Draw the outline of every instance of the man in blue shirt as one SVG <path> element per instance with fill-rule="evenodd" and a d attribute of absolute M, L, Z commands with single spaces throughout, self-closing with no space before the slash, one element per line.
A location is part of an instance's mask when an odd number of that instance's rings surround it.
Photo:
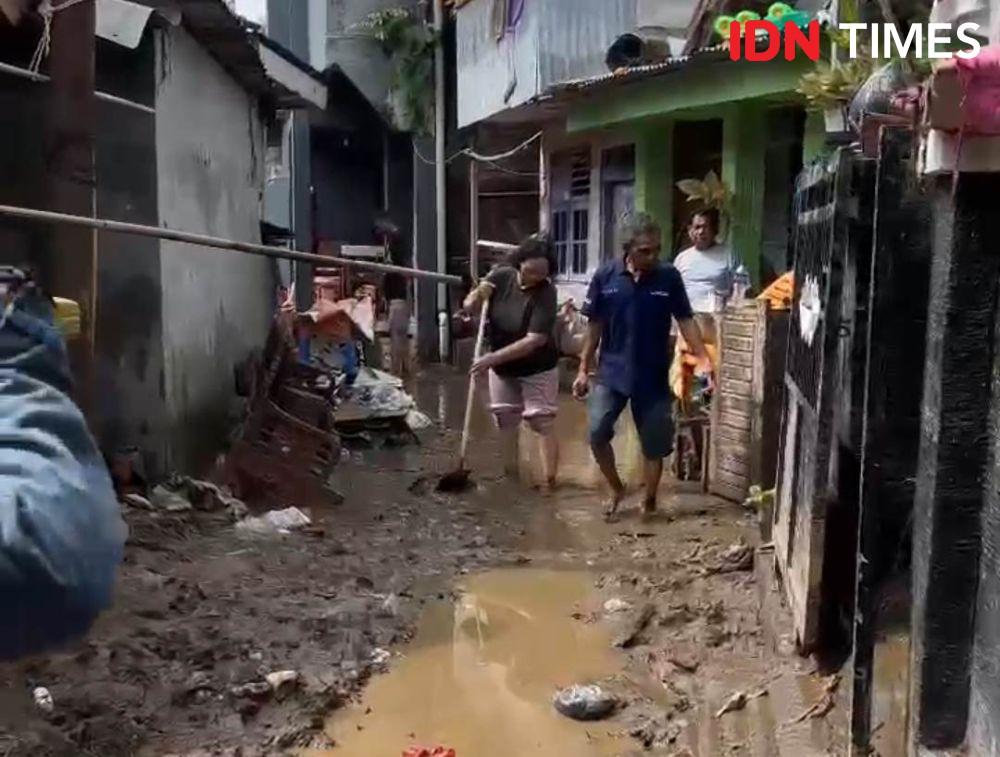
<path fill-rule="evenodd" d="M 589 394 L 589 433 L 592 452 L 612 492 L 605 515 L 613 521 L 626 490 L 618 473 L 612 445 L 615 423 L 629 402 L 645 459 L 644 474 L 645 490 L 644 513 L 650 514 L 656 511 L 657 492 L 663 471 L 663 459 L 671 454 L 673 445 L 672 401 L 669 383 L 671 319 L 676 320 L 680 332 L 699 359 L 698 375 L 711 376 L 712 364 L 706 350 L 679 272 L 670 264 L 660 262 L 661 230 L 656 221 L 646 214 L 638 214 L 629 220 L 623 234 L 624 257 L 601 267 L 593 277 L 582 313 L 589 319 L 587 336 L 573 392 L 581 400 Z M 591 392 L 591 374 L 599 347 L 600 358 L 595 385 Z"/>

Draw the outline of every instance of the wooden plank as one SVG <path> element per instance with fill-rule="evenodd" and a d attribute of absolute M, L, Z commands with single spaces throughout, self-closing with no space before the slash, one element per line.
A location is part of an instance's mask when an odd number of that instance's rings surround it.
<path fill-rule="evenodd" d="M 726 363 L 721 366 L 719 374 L 720 376 L 720 385 L 725 386 L 732 380 L 747 382 L 752 382 L 754 377 L 754 370 L 750 367 L 735 365 Z"/>
<path fill-rule="evenodd" d="M 751 353 L 734 352 L 729 355 L 728 360 L 729 364 L 735 366 L 744 367 L 752 369 L 754 364 L 753 354 Z"/>
<path fill-rule="evenodd" d="M 748 337 L 732 336 L 727 335 L 723 339 L 723 348 L 728 351 L 743 352 L 753 355 L 755 350 L 755 344 L 752 336 Z"/>
<path fill-rule="evenodd" d="M 725 327 L 726 334 L 735 337 L 754 338 L 756 334 L 756 323 L 750 320 L 742 321 L 737 321 L 727 317 Z"/>

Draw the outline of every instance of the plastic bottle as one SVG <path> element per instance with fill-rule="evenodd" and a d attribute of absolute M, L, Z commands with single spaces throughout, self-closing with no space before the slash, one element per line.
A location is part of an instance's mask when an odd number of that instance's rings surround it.
<path fill-rule="evenodd" d="M 743 305 L 746 299 L 746 296 L 751 287 L 751 283 L 749 273 L 744 265 L 740 264 L 735 271 L 733 277 L 733 284 L 731 301 L 732 305 L 738 307 Z"/>

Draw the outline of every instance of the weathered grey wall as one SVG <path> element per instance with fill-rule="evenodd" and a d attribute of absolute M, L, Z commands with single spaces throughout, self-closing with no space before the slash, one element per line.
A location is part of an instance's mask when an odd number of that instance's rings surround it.
<path fill-rule="evenodd" d="M 458 10 L 456 18 L 458 85 L 458 126 L 463 127 L 482 120 L 503 110 L 524 104 L 554 84 L 567 80 L 592 76 L 606 71 L 605 55 L 612 42 L 623 33 L 635 30 L 636 21 L 636 0 L 546 0 L 542 2 L 526 0 L 523 14 L 513 33 L 508 33 L 498 42 L 491 19 L 493 4 L 492 0 L 474 0 Z"/>
<path fill-rule="evenodd" d="M 98 306 L 97 311 L 95 412 L 91 422 L 103 448 L 108 451 L 135 446 L 146 452 L 149 471 L 155 474 L 165 466 L 168 437 L 163 375 L 161 270 L 158 240 L 120 234 L 102 233 L 98 237 Z M 110 103 L 101 103 L 96 141 L 97 191 L 97 214 L 101 217 L 143 224 L 158 225 L 155 116 Z M 102 41 L 98 48 L 97 83 L 102 90 L 151 106 L 155 101 L 154 44 L 150 34 L 135 52 Z"/>
<path fill-rule="evenodd" d="M 160 221 L 162 226 L 246 241 L 258 241 L 264 158 L 263 131 L 256 102 L 182 28 L 158 32 L 156 144 Z M 188 468 L 204 461 L 223 435 L 232 401 L 234 366 L 263 344 L 270 321 L 275 290 L 274 264 L 266 258 L 196 248 L 166 241 L 161 245 L 161 265 L 165 395 L 169 420 L 173 423 L 172 462 Z"/>

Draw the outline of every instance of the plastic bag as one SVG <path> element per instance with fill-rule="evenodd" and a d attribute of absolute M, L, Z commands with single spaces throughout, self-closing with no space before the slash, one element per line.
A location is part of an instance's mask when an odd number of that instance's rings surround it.
<path fill-rule="evenodd" d="M 105 463 L 79 409 L 70 398 L 70 377 L 64 341 L 52 324 L 52 305 L 38 294 L 25 295 L 0 329 L 0 659 L 11 659 L 43 651 L 83 635 L 100 612 L 110 604 L 116 572 L 122 559 L 126 530 Z"/>

